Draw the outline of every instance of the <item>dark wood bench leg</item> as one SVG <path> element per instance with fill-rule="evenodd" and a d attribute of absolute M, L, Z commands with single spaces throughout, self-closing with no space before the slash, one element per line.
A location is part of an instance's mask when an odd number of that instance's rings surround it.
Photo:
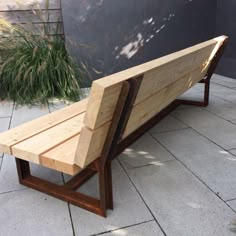
<path fill-rule="evenodd" d="M 107 179 L 106 168 L 102 169 L 101 169 L 98 174 L 99 178 L 99 183 L 100 199 L 100 207 L 104 217 L 106 217 L 107 203 Z"/>
<path fill-rule="evenodd" d="M 203 101 L 197 101 L 187 100 L 177 99 L 178 102 L 183 105 L 189 105 L 194 106 L 205 107 L 209 105 L 209 99 L 210 85 L 210 81 L 209 79 L 205 79 L 201 81 L 198 83 L 203 83 L 205 84 L 204 89 L 204 96 Z"/>
<path fill-rule="evenodd" d="M 219 48 L 214 58 L 213 58 L 206 75 L 205 78 L 198 83 L 203 83 L 205 84 L 204 93 L 204 100 L 202 101 L 196 101 L 182 100 L 178 100 L 181 104 L 185 105 L 189 105 L 196 106 L 205 107 L 209 105 L 209 100 L 210 84 L 210 80 L 213 74 L 226 47 L 228 43 L 228 39 L 226 39 Z"/>
<path fill-rule="evenodd" d="M 31 175 L 30 170 L 29 162 L 16 158 L 16 163 L 19 180 L 20 183 L 28 187 L 47 194 L 82 208 L 101 216 L 106 217 L 106 212 L 107 208 L 110 208 L 112 200 L 113 199 L 109 198 L 110 194 L 108 194 L 110 187 L 109 183 L 106 178 L 111 174 L 111 171 L 109 175 L 109 166 L 104 169 L 97 171 L 89 169 L 85 169 L 81 172 L 75 176 L 64 185 L 58 185 L 50 182 Z M 89 180 L 92 176 L 96 174 L 98 172 L 99 176 L 100 194 L 100 199 L 97 199 L 76 191 L 76 189 Z"/>
<path fill-rule="evenodd" d="M 23 180 L 26 178 L 31 176 L 29 162 L 16 158 L 15 160 L 16 160 L 17 171 L 19 180 L 20 183 L 23 184 Z"/>
<path fill-rule="evenodd" d="M 106 167 L 106 178 L 107 182 L 106 180 L 107 188 L 106 194 L 107 202 L 107 209 L 113 210 L 113 195 L 112 178 L 111 161 L 108 161 Z"/>

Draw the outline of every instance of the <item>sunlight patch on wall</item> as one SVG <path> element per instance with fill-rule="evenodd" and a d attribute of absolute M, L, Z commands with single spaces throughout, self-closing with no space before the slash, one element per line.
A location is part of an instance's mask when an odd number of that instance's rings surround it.
<path fill-rule="evenodd" d="M 116 56 L 116 59 L 119 59 L 120 56 L 123 55 L 127 57 L 129 59 L 133 57 L 143 45 L 143 37 L 141 33 L 138 33 L 137 38 L 135 41 L 129 43 L 125 46 L 122 49 L 119 55 Z"/>
<path fill-rule="evenodd" d="M 122 56 L 126 57 L 127 59 L 131 59 L 134 55 L 138 53 L 138 52 L 145 44 L 149 43 L 154 39 L 156 34 L 160 33 L 175 16 L 175 13 L 171 13 L 164 17 L 159 24 L 161 26 L 157 27 L 157 22 L 154 17 L 151 17 L 146 19 L 142 22 L 142 31 L 137 33 L 136 39 L 130 42 L 121 49 L 119 53 L 116 52 L 120 49 L 117 45 L 114 49 L 113 52 L 118 54 L 115 57 L 116 61 L 117 60 Z M 140 30 L 141 27 L 136 27 Z"/>

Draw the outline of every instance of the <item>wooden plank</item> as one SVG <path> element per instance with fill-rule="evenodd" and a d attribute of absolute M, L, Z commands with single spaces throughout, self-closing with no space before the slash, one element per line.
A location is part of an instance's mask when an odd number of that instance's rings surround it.
<path fill-rule="evenodd" d="M 35 15 L 32 11 L 28 10 L 30 11 L 12 11 L 0 12 L 0 20 L 1 18 L 11 23 L 28 23 L 26 22 L 35 23 L 40 23 L 41 21 L 39 17 Z M 50 23 L 54 22 L 62 21 L 62 19 L 61 10 L 53 10 L 45 11 L 47 10 L 42 10 L 42 15 L 45 20 L 46 21 Z"/>
<path fill-rule="evenodd" d="M 149 74 L 150 81 L 143 79 L 144 89 L 141 91 L 142 95 L 136 105 L 143 103 L 138 107 L 134 108 L 132 112 L 133 115 L 128 123 L 127 129 L 125 132 L 125 136 L 132 132 L 148 120 L 162 109 L 164 105 L 174 100 L 180 94 L 200 80 L 200 76 L 196 78 L 195 73 L 200 74 L 201 71 L 210 57 L 215 48 L 226 38 L 224 37 L 219 37 L 175 53 L 116 74 L 101 79 L 94 82 L 89 100 L 84 122 L 85 126 L 82 131 L 76 156 L 76 164 L 82 168 L 94 160 L 99 157 L 102 146 L 108 131 L 106 124 L 109 124 L 113 116 L 115 107 L 117 103 L 121 87 L 121 82 L 137 76 L 141 74 Z M 161 70 L 160 76 L 156 80 L 155 76 Z M 199 67 L 199 70 L 192 72 L 194 70 Z M 95 138 L 95 133 L 97 134 L 98 138 Z M 145 87 L 147 83 L 149 87 Z"/>
<path fill-rule="evenodd" d="M 202 43 L 196 45 L 177 52 L 168 55 L 149 62 L 134 67 L 108 76 L 96 81 L 96 83 L 105 88 L 110 86 L 113 85 L 117 84 L 130 78 L 136 77 L 154 69 L 165 64 L 170 61 L 172 61 L 184 56 L 185 55 L 187 55 L 192 52 L 197 51 L 203 48 L 220 43 L 221 43 L 228 37 L 224 36 L 221 36 Z"/>
<path fill-rule="evenodd" d="M 169 63 L 175 63 L 182 58 L 185 58 L 184 62 L 189 63 L 187 59 L 193 58 L 193 61 L 200 62 L 201 64 L 202 55 L 204 59 L 205 54 L 203 53 L 206 48 L 208 57 L 209 51 L 213 50 L 214 46 L 225 39 L 225 35 L 220 37 L 216 38 L 194 46 L 180 51 L 166 56 L 132 68 L 103 78 L 99 80 L 97 80 L 93 83 L 91 95 L 89 99 L 88 108 L 86 112 L 85 120 L 85 124 L 89 129 L 94 129 L 102 125 L 111 120 L 118 97 L 120 92 L 121 84 L 123 81 L 145 74 L 162 67 L 167 71 L 169 67 L 165 65 Z M 179 70 L 178 64 L 177 64 L 175 73 L 180 76 L 184 72 L 184 68 Z M 176 79 L 172 70 L 169 75 L 174 76 L 174 80 Z M 194 55 L 196 52 L 196 58 L 191 56 L 190 54 Z M 142 92 L 146 96 L 150 93 Z M 190 59 L 190 65 L 193 64 Z M 199 50 L 202 52 L 198 55 Z M 182 65 L 184 64 L 182 60 Z M 154 80 L 152 77 L 152 82 Z M 158 83 L 155 85 L 158 86 Z"/>
<path fill-rule="evenodd" d="M 43 166 L 62 172 L 70 175 L 74 175 L 78 173 L 81 169 L 80 167 L 74 164 L 74 161 L 77 147 L 79 138 L 79 135 L 76 135 L 76 136 L 72 138 L 58 146 L 47 152 L 41 155 L 40 156 L 40 164 Z"/>
<path fill-rule="evenodd" d="M 45 2 L 47 1 L 43 0 L 35 1 L 36 0 L 26 0 L 22 1 L 16 0 L 11 0 L 3 1 L 4 0 L 0 1 L 0 11 L 17 10 L 30 10 L 35 7 L 35 2 L 37 2 L 39 5 L 41 9 L 45 9 Z M 60 9 L 60 0 L 50 0 L 49 3 L 49 8 L 47 9 Z"/>
<path fill-rule="evenodd" d="M 132 111 L 131 115 L 124 133 L 123 138 L 127 137 L 130 134 L 153 117 L 162 110 L 173 101 L 180 95 L 192 87 L 198 82 L 202 80 L 208 69 L 202 66 L 189 73 L 173 83 L 159 91 L 154 95 L 140 103 L 135 105 Z"/>
<path fill-rule="evenodd" d="M 201 67 L 197 69 L 190 74 L 185 76 L 168 87 L 168 90 L 166 91 L 165 98 L 164 98 L 162 103 L 161 110 L 165 108 L 167 106 L 179 96 L 185 92 L 192 87 L 201 80 L 203 79 L 207 71 L 208 67 L 204 68 L 205 67 Z"/>
<path fill-rule="evenodd" d="M 208 61 L 212 52 L 216 46 L 216 43 L 203 48 L 198 51 L 192 52 L 177 59 L 169 62 L 159 67 L 158 67 L 151 71 L 144 74 L 144 77 L 138 94 L 135 103 L 136 104 L 146 99 L 162 89 L 163 88 L 177 80 L 193 70 L 193 68 L 196 68 L 201 65 Z"/>
<path fill-rule="evenodd" d="M 12 146 L 26 139 L 46 130 L 65 121 L 85 112 L 85 110 L 87 106 L 87 99 L 86 99 L 79 102 L 73 104 L 57 111 L 29 122 L 5 132 L 0 134 L 0 152 L 8 154 L 12 154 L 11 150 L 11 146 Z"/>
<path fill-rule="evenodd" d="M 75 158 L 75 164 L 82 168 L 83 168 L 99 157 L 101 154 L 105 141 L 110 125 L 110 122 L 109 122 L 95 130 L 88 129 L 87 127 L 83 127 L 80 134 L 79 144 L 78 144 L 76 153 Z"/>
<path fill-rule="evenodd" d="M 35 163 L 40 164 L 40 156 L 45 153 L 57 146 L 58 146 L 65 142 L 69 139 L 79 134 L 83 125 L 84 113 L 81 114 L 62 123 L 36 135 L 17 144 L 12 146 L 12 154 L 17 157 L 21 159 L 29 161 Z"/>
<path fill-rule="evenodd" d="M 160 111 L 161 109 L 162 100 L 164 99 L 164 95 L 166 94 L 167 88 L 163 88 L 163 89 L 159 91 L 154 95 L 142 102 L 134 106 L 131 113 L 130 118 L 127 124 L 123 137 L 125 137 L 127 136 L 134 131 L 143 124 Z"/>
<path fill-rule="evenodd" d="M 104 88 L 99 85 L 95 80 L 92 85 L 91 92 L 89 97 L 88 106 L 86 111 L 84 123 L 87 127 L 91 129 L 95 129 L 110 121 L 112 119 L 115 108 L 121 91 L 122 83 L 112 85 L 104 89 Z"/>

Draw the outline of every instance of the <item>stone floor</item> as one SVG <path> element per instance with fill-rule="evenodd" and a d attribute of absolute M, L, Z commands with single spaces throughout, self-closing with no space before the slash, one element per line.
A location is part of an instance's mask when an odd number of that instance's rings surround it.
<path fill-rule="evenodd" d="M 14 158 L 0 153 L 0 235 L 7 236 L 36 235 L 74 235 L 79 236 L 90 235 L 139 236 L 148 235 L 189 236 L 207 235 L 211 236 L 236 235 L 232 230 L 231 222 L 236 220 L 236 81 L 215 74 L 211 84 L 211 92 L 210 105 L 206 108 L 182 106 L 174 111 L 160 123 L 153 128 L 123 153 L 113 164 L 114 204 L 114 211 L 108 211 L 108 217 L 105 219 L 56 199 L 18 184 L 15 166 Z M 1 102 L 0 107 L 0 132 L 48 113 L 64 105 L 59 104 L 42 108 L 37 106 L 31 107 L 16 107 L 13 103 Z M 33 172 L 37 175 L 57 183 L 62 183 L 65 177 L 60 173 L 33 165 Z M 193 89 L 187 92 L 183 97 L 194 99 L 202 99 L 202 85 L 196 85 Z M 96 177 L 83 187 L 83 191 L 97 196 L 97 181 Z"/>

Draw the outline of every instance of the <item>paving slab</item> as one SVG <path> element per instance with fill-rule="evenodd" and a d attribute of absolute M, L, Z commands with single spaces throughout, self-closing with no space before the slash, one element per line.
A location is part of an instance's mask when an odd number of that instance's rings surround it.
<path fill-rule="evenodd" d="M 175 117 L 179 119 L 189 126 L 196 130 L 217 144 L 226 149 L 232 149 L 236 148 L 236 127 L 234 124 L 214 115 L 207 111 L 200 108 L 192 108 L 190 109 L 186 109 L 176 110 L 171 114 Z"/>
<path fill-rule="evenodd" d="M 0 118 L 0 132 L 4 132 L 4 131 L 8 130 L 10 122 L 10 117 L 5 117 L 7 118 Z"/>
<path fill-rule="evenodd" d="M 13 103 L 14 102 L 6 101 L 0 101 L 0 117 L 10 117 L 12 115 Z"/>
<path fill-rule="evenodd" d="M 236 197 L 235 200 L 228 201 L 227 204 L 231 205 L 229 206 L 232 207 L 232 209 L 236 211 Z M 236 221 L 236 218 L 235 219 Z"/>
<path fill-rule="evenodd" d="M 224 86 L 230 88 L 236 88 L 236 80 L 231 78 L 216 74 L 215 73 L 212 77 L 211 82 L 216 83 L 216 84 Z"/>
<path fill-rule="evenodd" d="M 207 110 L 216 115 L 219 116 L 224 119 L 230 121 L 236 119 L 236 103 L 233 103 L 229 101 L 227 101 L 223 99 L 210 94 L 209 100 L 209 104 L 207 107 L 203 107 L 202 109 Z M 183 99 L 197 101 L 202 101 L 203 99 L 203 95 L 201 92 L 197 92 L 195 93 L 187 94 L 187 95 L 180 97 Z M 195 106 L 180 105 L 177 109 L 192 108 Z"/>
<path fill-rule="evenodd" d="M 187 127 L 188 126 L 178 120 L 174 117 L 170 115 L 169 115 L 166 117 L 151 129 L 150 129 L 149 133 L 153 134 L 161 132 L 165 132 L 174 130 L 183 129 Z"/>
<path fill-rule="evenodd" d="M 71 205 L 71 213 L 75 231 L 76 235 L 92 235 L 117 229 L 128 226 L 141 223 L 146 221 L 153 220 L 152 216 L 145 205 L 133 186 L 125 173 L 117 161 L 113 161 L 113 180 L 114 202 L 114 211 L 107 211 L 108 215 L 106 219 L 84 210 L 77 207 Z M 87 193 L 93 196 L 97 194 L 93 192 L 97 183 L 97 179 L 93 177 L 87 186 Z M 92 227 L 90 226 L 92 221 Z"/>
<path fill-rule="evenodd" d="M 65 235 L 72 236 L 73 234 L 68 207 L 66 203 L 42 193 L 32 190 L 23 190 L 19 191 L 9 193 L 0 194 L 0 235 L 9 236 L 42 236 L 59 235 L 63 236 Z"/>
<path fill-rule="evenodd" d="M 235 157 L 236 155 L 236 149 L 232 149 L 234 150 L 230 150 L 230 154 L 231 152 Z M 236 197 L 236 196 L 235 195 L 235 197 Z"/>
<path fill-rule="evenodd" d="M 145 134 L 134 143 L 121 154 L 120 153 L 119 159 L 124 167 L 127 168 L 134 168 L 146 165 L 154 164 L 155 165 L 161 165 L 163 161 L 164 162 L 176 159 L 169 153 L 169 152 L 152 137 L 148 134 Z"/>
<path fill-rule="evenodd" d="M 205 183 L 217 194 L 224 200 L 228 200 L 236 197 L 236 157 L 231 154 L 210 141 L 191 129 L 182 130 L 165 133 L 155 134 L 155 138 L 160 142 L 175 156 Z"/>
<path fill-rule="evenodd" d="M 22 124 L 35 119 L 49 113 L 49 111 L 48 107 L 44 106 L 43 107 L 39 106 L 18 106 L 14 108 L 11 124 L 11 128 L 15 127 Z"/>
<path fill-rule="evenodd" d="M 64 102 L 60 101 L 54 101 L 50 103 L 49 104 L 49 111 L 52 112 L 63 108 L 69 105 Z"/>
<path fill-rule="evenodd" d="M 231 120 L 236 119 L 236 103 L 232 103 L 231 101 L 227 101 L 223 99 L 213 95 L 212 95 L 210 91 L 209 104 L 209 105 L 203 109 L 207 110 L 214 114 L 221 117 L 226 120 Z M 195 92 L 197 93 L 193 93 L 181 96 L 181 99 L 197 101 L 202 101 L 203 99 L 203 93 L 201 92 Z M 177 108 L 177 109 L 192 108 L 193 106 L 182 105 Z"/>
<path fill-rule="evenodd" d="M 8 128 L 10 123 L 10 117 L 5 117 L 7 118 L 0 118 L 0 133 L 5 131 L 9 129 Z M 0 153 L 0 157 L 2 157 L 2 155 L 4 154 Z"/>
<path fill-rule="evenodd" d="M 211 96 L 211 98 L 214 97 L 214 99 L 210 99 L 210 102 L 208 106 L 204 108 L 204 109 L 209 111 L 214 114 L 226 120 L 230 121 L 236 119 L 236 104 L 222 99 L 218 98 L 214 96 Z"/>
<path fill-rule="evenodd" d="M 236 94 L 235 89 L 228 88 L 217 84 L 211 83 L 210 90 L 210 94 L 211 94 L 224 100 L 229 101 L 233 103 L 236 103 Z"/>
<path fill-rule="evenodd" d="M 229 224 L 236 217 L 236 213 L 233 211 L 221 200 L 187 170 L 182 164 L 177 161 L 170 161 L 161 166 L 149 166 L 128 170 L 128 173 L 138 190 L 162 227 L 165 232 L 168 236 L 177 236 L 175 235 L 187 236 L 191 235 L 198 236 L 210 236 L 215 235 L 226 236 L 235 235 L 229 229 Z"/>
<path fill-rule="evenodd" d="M 203 101 L 204 95 L 204 93 L 200 91 L 197 91 L 193 93 L 187 93 L 186 95 L 186 93 L 180 96 L 179 98 L 184 100 L 199 101 Z M 181 106 L 192 107 L 189 105 L 183 105 Z"/>
<path fill-rule="evenodd" d="M 73 103 L 74 102 L 63 101 L 58 99 L 54 99 L 49 101 L 49 108 L 50 112 L 52 112 L 58 110 L 67 106 Z M 80 100 L 86 99 L 89 96 L 90 92 L 90 88 L 81 88 L 80 91 Z"/>
<path fill-rule="evenodd" d="M 236 120 L 231 120 L 231 123 L 236 124 Z"/>
<path fill-rule="evenodd" d="M 8 155 L 4 155 L 3 160 L 3 161 L 0 173 L 0 193 L 18 190 L 26 188 L 25 186 L 19 184 L 17 172 L 16 168 L 15 159 L 14 157 Z M 39 166 L 40 165 L 31 164 L 31 173 L 36 176 L 50 181 L 54 183 L 61 183 L 62 181 L 62 177 L 61 173 L 50 169 Z"/>
<path fill-rule="evenodd" d="M 204 86 L 202 85 L 204 84 L 198 83 L 193 86 L 193 87 L 189 89 L 184 93 L 185 95 L 188 94 L 199 92 L 203 91 Z"/>
<path fill-rule="evenodd" d="M 155 221 L 151 221 L 153 222 L 149 222 L 125 228 L 117 230 L 107 233 L 104 234 L 104 236 L 146 236 L 164 236 L 164 235 L 159 227 Z"/>

